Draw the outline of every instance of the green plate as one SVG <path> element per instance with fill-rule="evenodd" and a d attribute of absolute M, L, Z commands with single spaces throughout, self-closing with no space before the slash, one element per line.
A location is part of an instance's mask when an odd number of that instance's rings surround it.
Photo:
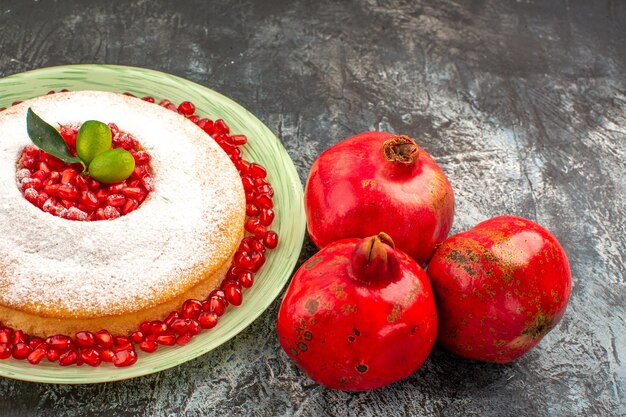
<path fill-rule="evenodd" d="M 246 159 L 259 162 L 267 168 L 269 178 L 275 190 L 274 200 L 276 215 L 272 228 L 279 234 L 279 247 L 269 253 L 267 261 L 255 278 L 255 286 L 245 291 L 243 305 L 228 309 L 215 329 L 202 332 L 183 347 L 160 347 L 156 353 L 148 354 L 139 351 L 139 361 L 129 368 L 116 368 L 108 363 L 94 369 L 86 365 L 65 367 L 44 361 L 34 367 L 26 361 L 0 360 L 0 376 L 35 382 L 72 384 L 93 383 L 121 380 L 151 374 L 183 363 L 208 352 L 224 343 L 243 330 L 268 308 L 288 280 L 300 253 L 304 237 L 305 221 L 302 186 L 295 168 L 285 149 L 268 128 L 248 111 L 233 101 L 212 90 L 181 78 L 155 71 L 132 67 L 104 65 L 72 65 L 39 69 L 6 77 L 0 80 L 0 107 L 8 107 L 12 102 L 43 95 L 52 90 L 97 90 L 132 93 L 138 96 L 151 95 L 158 99 L 166 98 L 177 104 L 188 99 L 196 105 L 197 114 L 214 119 L 223 118 L 234 132 L 247 135 L 249 142 L 243 149 Z"/>

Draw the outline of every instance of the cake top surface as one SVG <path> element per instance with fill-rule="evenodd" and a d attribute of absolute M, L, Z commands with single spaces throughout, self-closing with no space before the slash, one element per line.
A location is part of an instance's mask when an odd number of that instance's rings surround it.
<path fill-rule="evenodd" d="M 245 206 L 245 198 L 239 175 L 226 153 L 199 128 L 182 116 L 154 104 L 120 94 L 91 91 L 80 91 L 44 96 L 27 101 L 0 112 L 0 280 L 0 304 L 42 315 L 83 318 L 95 315 L 116 315 L 150 307 L 175 296 L 198 282 L 204 275 L 215 271 L 228 260 L 241 237 Z M 50 124 L 77 126 L 89 119 L 118 124 L 120 130 L 132 134 L 152 157 L 155 189 L 138 209 L 115 220 L 84 222 L 66 220 L 42 211 L 23 197 L 16 183 L 16 165 L 23 148 L 31 143 L 26 130 L 26 111 L 29 107 Z"/>

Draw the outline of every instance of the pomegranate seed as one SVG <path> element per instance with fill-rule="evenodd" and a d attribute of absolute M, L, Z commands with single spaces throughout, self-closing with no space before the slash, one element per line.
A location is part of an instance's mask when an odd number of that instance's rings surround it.
<path fill-rule="evenodd" d="M 247 204 L 246 205 L 246 215 L 249 216 L 256 216 L 259 214 L 259 210 L 254 204 L 250 203 L 249 203 Z"/>
<path fill-rule="evenodd" d="M 271 230 L 266 232 L 264 237 L 263 238 L 263 244 L 269 249 L 275 249 L 278 244 L 278 236 L 276 232 Z"/>
<path fill-rule="evenodd" d="M 131 338 L 132 341 L 137 344 L 145 340 L 145 336 L 143 332 L 139 331 L 136 331 L 132 333 Z"/>
<path fill-rule="evenodd" d="M 115 352 L 111 349 L 101 349 L 100 352 L 100 357 L 103 362 L 112 362 L 115 355 Z"/>
<path fill-rule="evenodd" d="M 8 359 L 12 354 L 11 344 L 5 343 L 0 343 L 0 359 Z"/>
<path fill-rule="evenodd" d="M 56 350 L 52 348 L 48 347 L 47 350 L 46 356 L 48 361 L 50 362 L 54 362 L 58 360 L 59 359 L 60 353 Z"/>
<path fill-rule="evenodd" d="M 124 350 L 132 349 L 132 344 L 130 338 L 123 336 L 114 336 L 114 349 L 113 347 L 114 352 L 118 352 Z"/>
<path fill-rule="evenodd" d="M 96 191 L 100 189 L 100 183 L 97 181 L 92 179 L 89 183 L 89 189 L 92 191 Z"/>
<path fill-rule="evenodd" d="M 257 196 L 255 200 L 255 203 L 258 207 L 263 208 L 273 208 L 273 203 L 270 197 L 266 195 L 262 194 L 258 196 Z"/>
<path fill-rule="evenodd" d="M 237 146 L 241 146 L 246 144 L 247 142 L 247 137 L 244 135 L 233 135 L 230 137 L 230 141 L 233 145 Z"/>
<path fill-rule="evenodd" d="M 106 206 L 104 209 L 104 215 L 106 219 L 115 219 L 120 217 L 120 213 L 115 207 L 111 206 Z"/>
<path fill-rule="evenodd" d="M 80 203 L 90 210 L 94 210 L 98 208 L 99 204 L 99 200 L 95 194 L 91 191 L 84 191 L 81 195 L 80 199 Z"/>
<path fill-rule="evenodd" d="M 104 209 L 102 208 L 100 208 L 96 210 L 96 220 L 102 220 L 106 219 L 106 217 L 104 213 Z"/>
<path fill-rule="evenodd" d="M 67 336 L 63 335 L 54 335 L 46 339 L 46 343 L 48 347 L 54 349 L 60 353 L 64 353 L 73 347 L 73 343 L 71 339 Z"/>
<path fill-rule="evenodd" d="M 116 194 L 122 192 L 122 191 L 127 185 L 125 181 L 122 181 L 122 182 L 112 185 L 110 185 L 108 189 L 111 194 Z"/>
<path fill-rule="evenodd" d="M 253 232 L 256 238 L 261 239 L 263 239 L 265 235 L 267 230 L 265 227 L 265 226 L 259 224 L 254 230 L 254 232 Z"/>
<path fill-rule="evenodd" d="M 175 343 L 176 344 L 180 346 L 186 345 L 191 339 L 194 336 L 190 333 L 186 333 L 177 337 Z"/>
<path fill-rule="evenodd" d="M 253 272 L 257 272 L 262 266 L 265 262 L 265 257 L 263 253 L 255 252 L 251 257 L 252 265 L 250 269 Z"/>
<path fill-rule="evenodd" d="M 37 203 L 39 195 L 38 191 L 32 188 L 30 188 L 24 191 L 24 197 L 30 202 L 35 205 L 37 205 Z"/>
<path fill-rule="evenodd" d="M 81 332 L 76 333 L 75 338 L 76 344 L 80 347 L 88 348 L 89 347 L 94 347 L 96 344 L 96 338 L 94 334 L 90 332 L 85 331 L 81 331 Z"/>
<path fill-rule="evenodd" d="M 164 322 L 158 321 L 152 321 L 151 323 L 150 330 L 150 334 L 157 335 L 157 336 L 166 333 L 168 329 L 168 327 Z"/>
<path fill-rule="evenodd" d="M 245 191 L 248 192 L 253 190 L 255 186 L 254 181 L 250 176 L 243 176 L 242 179 L 242 183 Z"/>
<path fill-rule="evenodd" d="M 126 202 L 126 198 L 121 194 L 112 194 L 107 197 L 106 201 L 109 206 L 118 207 L 119 207 L 123 206 Z"/>
<path fill-rule="evenodd" d="M 216 326 L 218 322 L 218 316 L 217 314 L 213 312 L 208 311 L 200 314 L 198 321 L 200 325 L 203 329 L 210 329 Z"/>
<path fill-rule="evenodd" d="M 30 339 L 29 335 L 27 334 L 21 330 L 16 330 L 13 334 L 13 344 L 24 343 L 29 343 L 29 339 Z"/>
<path fill-rule="evenodd" d="M 249 241 L 249 244 L 252 250 L 252 251 L 262 253 L 265 251 L 265 248 L 260 240 L 254 237 L 248 237 Z"/>
<path fill-rule="evenodd" d="M 150 353 L 156 351 L 158 347 L 158 344 L 154 341 L 149 340 L 145 340 L 140 343 L 139 342 L 139 347 L 142 351 Z"/>
<path fill-rule="evenodd" d="M 148 164 L 151 160 L 151 158 L 149 154 L 145 152 L 141 151 L 134 153 L 133 156 L 137 165 L 143 165 Z"/>
<path fill-rule="evenodd" d="M 122 94 L 130 97 L 136 97 L 136 96 L 129 92 L 125 92 Z"/>
<path fill-rule="evenodd" d="M 173 311 L 169 313 L 169 314 L 164 321 L 164 322 L 167 326 L 171 326 L 171 325 L 174 321 L 180 317 L 179 313 L 177 311 Z"/>
<path fill-rule="evenodd" d="M 122 209 L 122 214 L 127 214 L 132 211 L 136 209 L 139 205 L 137 201 L 131 198 L 129 198 L 125 203 Z"/>
<path fill-rule="evenodd" d="M 242 291 L 241 286 L 238 282 L 234 281 L 225 281 L 222 286 L 224 292 L 227 300 L 231 304 L 237 306 L 241 305 L 242 301 Z"/>
<path fill-rule="evenodd" d="M 222 119 L 218 119 L 218 120 L 214 122 L 214 128 L 217 133 L 224 134 L 228 134 L 229 132 L 229 128 L 226 124 Z"/>
<path fill-rule="evenodd" d="M 190 116 L 194 114 L 195 112 L 195 107 L 192 102 L 187 101 L 183 101 L 178 107 L 178 111 L 182 114 L 186 116 Z"/>
<path fill-rule="evenodd" d="M 40 180 L 43 184 L 43 181 L 49 177 L 50 174 L 51 173 L 40 170 L 39 170 L 32 174 L 32 178 L 36 178 Z"/>
<path fill-rule="evenodd" d="M 67 215 L 65 216 L 68 220 L 81 221 L 86 221 L 88 218 L 88 214 L 78 208 L 74 207 L 70 207 L 68 210 Z"/>
<path fill-rule="evenodd" d="M 192 336 L 198 334 L 200 331 L 200 326 L 197 320 L 190 319 L 189 327 L 188 328 L 187 333 L 191 334 Z"/>
<path fill-rule="evenodd" d="M 176 336 L 172 335 L 161 335 L 157 337 L 157 342 L 162 345 L 170 346 L 175 344 L 176 342 Z"/>
<path fill-rule="evenodd" d="M 20 360 L 25 359 L 29 356 L 32 351 L 32 348 L 26 343 L 21 342 L 13 345 L 13 357 L 16 359 Z"/>
<path fill-rule="evenodd" d="M 119 367 L 125 367 L 129 366 L 133 364 L 137 361 L 137 355 L 133 348 L 127 350 L 123 350 L 116 353 L 115 354 L 112 359 L 114 366 Z"/>
<path fill-rule="evenodd" d="M 110 348 L 114 346 L 114 340 L 112 335 L 106 330 L 100 330 L 94 334 L 96 343 L 98 347 L 103 348 Z"/>
<path fill-rule="evenodd" d="M 254 279 L 253 274 L 249 272 L 245 272 L 239 276 L 239 281 L 244 288 L 249 288 L 253 285 Z"/>
<path fill-rule="evenodd" d="M 27 358 L 28 362 L 34 365 L 40 363 L 43 358 L 46 357 L 47 353 L 46 347 L 47 346 L 43 345 L 39 347 L 38 347 L 31 352 L 28 356 Z"/>
<path fill-rule="evenodd" d="M 249 168 L 249 172 L 252 177 L 263 178 L 265 178 L 267 175 L 266 169 L 262 166 L 258 164 L 253 162 L 254 163 L 251 163 Z"/>
<path fill-rule="evenodd" d="M 0 343 L 3 344 L 11 344 L 12 342 L 12 331 L 9 329 L 4 329 L 0 330 Z"/>
<path fill-rule="evenodd" d="M 216 296 L 211 296 L 208 302 L 209 304 L 209 312 L 213 312 L 219 316 L 223 315 L 227 306 L 225 298 L 220 297 Z"/>
<path fill-rule="evenodd" d="M 70 168 L 63 170 L 61 173 L 61 184 L 70 184 L 74 185 L 75 183 L 76 176 L 78 175 L 77 171 L 71 168 Z"/>
<path fill-rule="evenodd" d="M 198 317 L 202 308 L 201 302 L 197 300 L 189 299 L 191 300 L 187 300 L 183 303 L 182 310 L 182 315 L 184 318 L 195 319 Z"/>
<path fill-rule="evenodd" d="M 270 208 L 263 208 L 260 215 L 259 219 L 261 224 L 267 226 L 268 226 L 273 222 L 275 215 L 274 211 Z"/>
<path fill-rule="evenodd" d="M 22 190 L 31 189 L 39 190 L 42 186 L 42 182 L 40 179 L 36 178 L 24 178 L 22 181 Z"/>
<path fill-rule="evenodd" d="M 89 366 L 96 367 L 100 365 L 102 361 L 100 357 L 100 354 L 97 349 L 91 348 L 81 349 L 80 354 L 80 359 Z"/>
<path fill-rule="evenodd" d="M 170 326 L 172 330 L 179 334 L 182 334 L 186 332 L 189 327 L 191 320 L 188 318 L 184 319 L 177 319 L 172 322 L 171 326 Z"/>
<path fill-rule="evenodd" d="M 29 342 L 29 344 L 31 347 L 31 348 L 35 349 L 45 342 L 44 341 L 42 338 L 36 337 L 32 337 Z"/>
<path fill-rule="evenodd" d="M 68 350 L 68 351 L 60 355 L 58 359 L 59 361 L 59 365 L 64 366 L 68 366 L 73 364 L 77 362 L 78 358 L 78 353 L 74 350 Z"/>
<path fill-rule="evenodd" d="M 254 232 L 259 225 L 260 221 L 261 220 L 257 217 L 249 217 L 244 224 L 244 228 L 246 231 L 250 233 L 254 233 Z"/>
<path fill-rule="evenodd" d="M 147 97 L 143 97 L 142 100 L 147 101 L 145 102 L 155 103 L 155 99 L 154 98 L 150 96 L 145 96 Z"/>
<path fill-rule="evenodd" d="M 78 198 L 78 193 L 74 186 L 73 186 L 69 184 L 63 184 L 65 185 L 60 185 L 57 190 L 57 193 L 60 198 L 68 200 L 74 200 Z"/>
<path fill-rule="evenodd" d="M 63 199 L 60 202 L 61 205 L 67 209 L 68 209 L 75 206 L 76 204 L 75 202 Z"/>
<path fill-rule="evenodd" d="M 80 174 L 76 176 L 75 181 L 75 185 L 78 191 L 83 192 L 89 189 L 89 178 L 82 174 Z"/>
<path fill-rule="evenodd" d="M 191 117 L 190 115 L 188 119 L 194 123 L 197 123 L 198 122 L 200 118 L 196 115 L 192 115 Z"/>

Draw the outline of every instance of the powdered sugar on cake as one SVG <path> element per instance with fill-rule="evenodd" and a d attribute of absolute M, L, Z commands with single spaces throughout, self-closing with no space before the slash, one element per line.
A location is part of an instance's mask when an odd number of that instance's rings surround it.
<path fill-rule="evenodd" d="M 179 115 L 153 104 L 118 94 L 86 91 L 43 96 L 0 112 L 0 260 L 0 304 L 42 313 L 60 311 L 77 318 L 85 314 L 118 314 L 150 307 L 155 294 L 168 294 L 177 286 L 188 286 L 202 271 L 215 269 L 229 258 L 233 240 L 240 239 L 240 234 L 227 231 L 228 225 L 243 223 L 244 193 L 238 173 L 226 154 L 199 128 Z M 23 148 L 30 143 L 26 130 L 26 110 L 28 106 L 52 125 L 76 125 L 90 119 L 116 123 L 122 131 L 130 132 L 152 157 L 155 189 L 139 209 L 112 221 L 78 222 L 55 217 L 30 204 L 21 194 L 16 184 L 16 162 Z"/>

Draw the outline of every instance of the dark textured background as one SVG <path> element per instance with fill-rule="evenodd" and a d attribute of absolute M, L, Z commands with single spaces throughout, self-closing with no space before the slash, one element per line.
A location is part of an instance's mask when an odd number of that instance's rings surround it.
<path fill-rule="evenodd" d="M 412 135 L 436 158 L 452 181 L 457 201 L 455 233 L 497 214 L 517 214 L 537 221 L 555 233 L 570 256 L 574 287 L 569 309 L 561 324 L 532 352 L 509 366 L 471 363 L 454 358 L 437 348 L 421 370 L 398 384 L 373 392 L 354 394 L 330 391 L 313 384 L 281 352 L 273 329 L 279 300 L 245 332 L 213 352 L 174 369 L 129 381 L 90 386 L 50 386 L 0 379 L 0 414 L 65 416 L 96 413 L 116 415 L 353 415 L 626 416 L 626 279 L 625 275 L 626 197 L 626 78 L 626 2 L 622 0 L 412 1 L 140 1 L 0 1 L 0 77 L 45 66 L 75 63 L 109 63 L 146 67 L 178 75 L 214 89 L 238 101 L 275 131 L 295 162 L 303 182 L 312 163 L 320 152 L 343 138 L 365 130 L 379 129 Z M 307 240 L 302 260 L 315 251 Z"/>

